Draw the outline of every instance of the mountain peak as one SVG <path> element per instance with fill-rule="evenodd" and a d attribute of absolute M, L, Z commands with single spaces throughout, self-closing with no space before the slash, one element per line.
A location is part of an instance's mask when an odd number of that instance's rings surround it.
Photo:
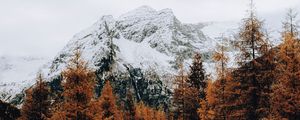
<path fill-rule="evenodd" d="M 139 7 L 128 12 L 120 16 L 119 18 L 123 19 L 130 18 L 142 17 L 147 16 L 152 16 L 158 13 L 157 12 L 155 9 L 154 9 L 148 6 L 142 6 L 140 7 Z"/>
<path fill-rule="evenodd" d="M 174 14 L 172 9 L 168 8 L 166 8 L 159 11 L 159 13 L 161 13 L 172 14 L 173 15 Z"/>
<path fill-rule="evenodd" d="M 135 19 L 140 18 L 145 19 L 149 18 L 147 19 L 154 19 L 159 17 L 168 18 L 173 18 L 176 16 L 173 13 L 172 9 L 168 8 L 160 10 L 159 11 L 154 9 L 154 8 L 147 6 L 142 6 L 140 7 L 139 7 L 128 12 L 120 16 L 119 19 L 131 19 L 131 18 Z"/>
<path fill-rule="evenodd" d="M 157 11 L 155 9 L 149 6 L 145 5 L 144 5 L 142 6 L 141 6 L 133 10 L 134 11 L 141 11 L 145 12 L 149 11 L 153 12 L 151 11 Z"/>

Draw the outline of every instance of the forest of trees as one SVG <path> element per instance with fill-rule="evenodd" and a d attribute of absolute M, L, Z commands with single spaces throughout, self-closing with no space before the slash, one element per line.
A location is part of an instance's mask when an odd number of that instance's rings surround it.
<path fill-rule="evenodd" d="M 99 77 L 88 66 L 86 62 L 82 60 L 80 51 L 76 50 L 66 69 L 61 74 L 62 79 L 61 86 L 61 92 L 53 93 L 51 86 L 46 82 L 41 73 L 37 76 L 35 85 L 26 90 L 25 94 L 24 102 L 19 110 L 15 107 L 7 103 L 0 101 L 0 120 L 102 120 L 190 120 L 280 120 L 284 119 L 291 120 L 300 120 L 300 42 L 297 21 L 297 15 L 293 10 L 289 10 L 283 23 L 283 28 L 281 34 L 282 43 L 276 47 L 272 45 L 261 20 L 257 17 L 252 4 L 248 16 L 243 20 L 238 35 L 231 46 L 237 49 L 239 54 L 235 55 L 238 68 L 229 68 L 228 65 L 229 58 L 227 52 L 228 45 L 223 42 L 227 38 L 223 37 L 215 52 L 212 57 L 216 67 L 216 75 L 215 79 L 206 73 L 202 62 L 201 53 L 195 53 L 191 64 L 188 71 L 183 68 L 188 65 L 182 63 L 178 63 L 178 74 L 173 76 L 174 86 L 169 103 L 155 104 L 151 102 L 151 98 L 143 97 L 144 92 L 133 92 L 139 87 L 132 82 L 133 90 L 125 88 L 126 94 L 120 93 L 119 87 L 115 84 L 116 80 L 113 70 L 115 52 L 113 52 L 114 47 L 112 37 L 110 37 L 110 55 L 106 61 L 110 61 L 107 67 L 107 74 Z M 104 78 L 99 83 L 98 78 Z M 109 32 L 108 36 L 113 34 L 113 32 Z M 109 31 L 108 27 L 105 28 Z"/>

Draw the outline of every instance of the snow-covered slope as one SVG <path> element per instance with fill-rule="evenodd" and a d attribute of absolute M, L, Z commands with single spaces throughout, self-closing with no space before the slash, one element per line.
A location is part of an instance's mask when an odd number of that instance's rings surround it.
<path fill-rule="evenodd" d="M 202 23 L 205 25 L 202 30 L 205 34 L 206 35 L 213 39 L 217 39 L 222 36 L 227 37 L 229 37 L 233 35 L 238 31 L 239 27 L 238 21 L 226 21 L 222 22 L 214 22 Z"/>
<path fill-rule="evenodd" d="M 82 58 L 89 63 L 89 67 L 95 70 L 100 68 L 98 65 L 102 58 L 107 56 L 109 49 L 109 40 L 104 26 L 106 22 L 109 28 L 109 29 L 115 32 L 113 41 L 116 46 L 116 51 L 117 71 L 126 71 L 124 65 L 130 66 L 134 68 L 140 68 L 144 71 L 151 69 L 155 69 L 158 74 L 164 79 L 167 80 L 166 75 L 173 74 L 178 71 L 173 67 L 175 62 L 175 58 L 183 58 L 186 65 L 189 65 L 194 52 L 201 52 L 204 56 L 205 66 L 208 72 L 209 73 L 213 72 L 213 65 L 210 60 L 209 57 L 214 49 L 218 39 L 214 39 L 217 35 L 213 34 L 214 28 L 218 34 L 227 31 L 226 27 L 216 23 L 206 24 L 186 24 L 179 21 L 170 9 L 165 9 L 157 11 L 150 7 L 146 6 L 142 6 L 115 18 L 115 17 L 107 15 L 102 17 L 94 24 L 90 27 L 82 31 L 75 35 L 55 58 L 41 68 L 44 75 L 48 80 L 60 74 L 60 73 L 66 66 L 73 54 L 75 49 L 79 48 L 82 53 Z M 43 60 L 37 60 L 36 62 L 28 63 L 29 66 L 25 67 L 26 69 L 18 71 L 7 69 L 15 67 L 8 65 L 1 65 L 0 70 L 3 69 L 10 74 L 16 74 L 20 72 L 20 77 L 11 79 L 11 75 L 4 74 L 0 74 L 1 84 L 0 88 L 2 93 L 7 93 L 13 97 L 18 93 L 34 84 L 34 77 L 36 72 L 30 72 L 30 70 L 37 71 Z M 0 99 L 7 99 L 6 95 Z M 220 26 L 225 28 L 220 29 Z M 21 76 L 25 79 L 20 78 Z"/>
<path fill-rule="evenodd" d="M 105 21 L 111 30 L 115 31 L 114 42 L 119 49 L 117 51 L 118 66 L 121 71 L 124 64 L 130 64 L 131 66 L 146 69 L 150 67 L 159 68 L 163 74 L 175 71 L 170 64 L 176 56 L 181 56 L 186 59 L 191 58 L 194 52 L 207 52 L 213 48 L 215 44 L 213 40 L 208 38 L 200 29 L 204 26 L 199 25 L 185 24 L 181 23 L 174 15 L 170 9 L 165 9 L 158 11 L 146 6 L 142 6 L 117 18 L 110 16 L 104 16 L 89 28 L 75 35 L 72 39 L 49 66 L 48 73 L 49 77 L 54 76 L 63 69 L 77 47 L 81 50 L 83 58 L 91 64 L 90 68 L 95 68 L 95 64 L 103 58 L 108 51 L 108 37 L 105 31 Z"/>
<path fill-rule="evenodd" d="M 26 87 L 32 85 L 32 83 L 34 83 L 33 79 L 36 75 L 38 71 L 38 70 L 42 65 L 46 63 L 47 60 L 43 58 L 31 57 L 26 57 L 6 56 L 0 56 L 0 99 L 4 100 L 11 97 L 9 96 L 20 92 L 21 91 Z"/>

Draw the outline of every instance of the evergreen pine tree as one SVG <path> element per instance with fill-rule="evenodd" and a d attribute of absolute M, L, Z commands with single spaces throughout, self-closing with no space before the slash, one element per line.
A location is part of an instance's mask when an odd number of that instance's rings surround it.
<path fill-rule="evenodd" d="M 199 97 L 199 93 L 198 89 L 194 87 L 190 87 L 190 85 L 187 81 L 188 77 L 184 72 L 182 65 L 182 63 L 179 68 L 180 68 L 180 71 L 178 77 L 177 75 L 175 80 L 176 84 L 176 88 L 174 90 L 174 98 L 173 96 L 174 107 L 176 107 L 175 114 L 174 118 L 181 119 L 187 120 L 190 119 L 196 120 L 200 118 L 198 118 L 197 110 L 199 107 L 199 102 L 200 98 Z"/>
<path fill-rule="evenodd" d="M 0 101 L 0 120 L 15 120 L 19 117 L 21 116 L 20 110 L 16 107 L 12 105 L 1 100 Z"/>
<path fill-rule="evenodd" d="M 190 119 L 199 119 L 197 112 L 198 107 L 202 107 L 201 104 L 198 103 L 201 101 L 206 101 L 206 92 L 205 92 L 207 85 L 207 81 L 203 67 L 203 66 L 200 53 L 196 53 L 194 57 L 192 65 L 190 67 L 190 72 L 186 83 L 188 87 L 186 92 L 190 94 L 189 97 L 192 97 L 188 99 L 195 99 L 193 100 L 189 100 L 190 104 L 193 105 L 188 111 L 188 113 L 190 117 Z M 192 95 L 196 93 L 197 95 L 198 93 L 198 97 Z M 196 98 L 191 98 L 194 97 Z M 205 107 L 204 105 L 203 107 Z"/>
<path fill-rule="evenodd" d="M 134 120 L 135 116 L 135 103 L 133 99 L 132 93 L 129 91 L 128 90 L 126 97 L 126 99 L 125 104 L 127 104 L 123 106 L 125 106 L 124 111 L 124 119 L 127 120 Z"/>
<path fill-rule="evenodd" d="M 205 97 L 205 91 L 204 91 L 207 85 L 207 81 L 205 77 L 205 72 L 203 68 L 202 60 L 201 59 L 201 55 L 198 53 L 196 53 L 194 57 L 192 65 L 190 67 L 190 73 L 187 80 L 187 84 L 191 87 L 196 88 L 199 92 L 199 98 L 204 99 Z"/>

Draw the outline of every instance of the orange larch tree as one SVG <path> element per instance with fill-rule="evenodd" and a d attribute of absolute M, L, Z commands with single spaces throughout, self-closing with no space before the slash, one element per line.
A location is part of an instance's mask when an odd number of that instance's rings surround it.
<path fill-rule="evenodd" d="M 240 113 L 239 117 L 245 119 L 250 119 L 255 120 L 260 119 L 258 109 L 259 109 L 260 97 L 261 92 L 259 87 L 259 83 L 260 79 L 257 75 L 260 70 L 261 63 L 257 62 L 257 58 L 263 55 L 264 53 L 262 48 L 265 48 L 266 43 L 267 44 L 263 30 L 262 23 L 256 16 L 254 10 L 254 6 L 251 1 L 251 7 L 249 17 L 245 19 L 239 33 L 239 37 L 236 44 L 240 51 L 240 54 L 236 57 L 240 66 L 239 70 L 234 74 L 234 79 L 238 80 L 240 83 L 241 96 L 237 97 L 237 106 L 231 106 L 237 111 L 239 111 L 235 113 Z"/>
<path fill-rule="evenodd" d="M 226 78 L 226 75 L 228 71 L 227 68 L 227 64 L 229 59 L 226 55 L 226 51 L 227 47 L 225 46 L 225 42 L 226 38 L 222 37 L 222 43 L 217 45 L 217 49 L 214 54 L 213 57 L 214 62 L 215 60 L 216 66 L 217 76 L 217 80 L 213 83 L 211 82 L 207 89 L 207 93 L 206 91 L 207 97 L 207 105 L 209 105 L 212 112 L 214 113 L 213 118 L 218 119 L 224 119 L 226 118 L 225 101 L 226 100 L 225 96 L 225 92 L 226 82 L 228 78 Z"/>
<path fill-rule="evenodd" d="M 18 119 L 23 120 L 45 120 L 50 117 L 50 113 L 49 108 L 51 104 L 50 97 L 50 93 L 49 89 L 47 85 L 43 80 L 41 73 L 39 73 L 37 78 L 37 82 L 35 86 L 34 87 L 27 90 L 26 93 L 25 101 L 21 109 L 21 114 L 22 116 Z"/>
<path fill-rule="evenodd" d="M 63 101 L 55 110 L 51 119 L 56 120 L 74 119 L 91 120 L 93 116 L 90 115 L 90 111 L 88 111 L 89 106 L 94 94 L 95 78 L 95 77 L 92 71 L 87 68 L 86 62 L 85 62 L 80 58 L 81 54 L 79 50 L 76 50 L 74 58 L 72 58 L 67 68 L 63 73 L 64 82 L 63 85 L 64 90 L 63 93 Z"/>
<path fill-rule="evenodd" d="M 215 91 L 216 89 L 213 82 L 211 81 L 213 80 L 209 80 L 207 84 L 206 93 L 206 99 L 201 99 L 200 102 L 201 107 L 198 109 L 199 117 L 202 120 L 213 120 L 215 117 L 217 113 L 216 113 L 214 108 L 215 108 L 217 100 L 216 102 L 217 95 L 216 97 L 215 94 L 216 96 Z"/>
<path fill-rule="evenodd" d="M 93 119 L 98 120 L 104 120 L 108 119 L 115 120 L 119 120 L 123 119 L 122 115 L 116 103 L 116 98 L 114 94 L 113 93 L 113 89 L 111 86 L 109 81 L 107 80 L 103 88 L 100 98 L 91 104 L 91 108 L 90 110 L 94 116 Z"/>
<path fill-rule="evenodd" d="M 147 106 L 141 102 L 137 104 L 136 107 L 136 111 L 135 120 L 167 120 L 166 117 L 166 116 L 165 112 L 164 112 L 160 110 L 156 110 L 152 108 Z"/>
<path fill-rule="evenodd" d="M 276 68 L 276 52 L 269 41 L 268 35 L 266 32 L 266 44 L 262 46 L 261 51 L 263 55 L 260 57 L 256 59 L 257 65 L 257 71 L 256 75 L 258 82 L 258 87 L 257 85 L 258 91 L 258 95 L 259 99 L 258 102 L 258 106 L 256 110 L 257 115 L 259 119 L 263 119 L 268 118 L 271 113 L 271 96 L 272 90 L 271 86 L 272 86 L 275 80 L 275 75 L 277 74 L 275 70 Z"/>
<path fill-rule="evenodd" d="M 283 42 L 284 43 L 279 46 L 278 63 L 276 71 L 277 73 L 276 81 L 272 87 L 273 93 L 271 94 L 272 98 L 272 118 L 281 119 L 286 119 L 295 120 L 300 118 L 300 62 L 300 47 L 299 38 L 297 38 L 298 32 L 296 28 L 297 24 L 295 23 L 295 19 L 296 15 L 291 10 L 287 16 L 287 22 L 284 23 Z"/>

